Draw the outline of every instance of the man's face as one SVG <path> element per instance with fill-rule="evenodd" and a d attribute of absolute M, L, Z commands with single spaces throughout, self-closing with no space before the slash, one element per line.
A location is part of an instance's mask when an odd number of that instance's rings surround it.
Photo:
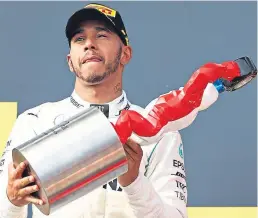
<path fill-rule="evenodd" d="M 70 54 L 67 56 L 70 70 L 76 74 L 76 76 L 88 84 L 100 84 L 103 80 L 119 70 L 120 66 L 123 49 L 123 45 L 120 39 L 117 34 L 108 29 L 106 25 L 102 22 L 98 21 L 89 21 L 82 24 L 76 33 L 73 37 L 71 41 Z"/>

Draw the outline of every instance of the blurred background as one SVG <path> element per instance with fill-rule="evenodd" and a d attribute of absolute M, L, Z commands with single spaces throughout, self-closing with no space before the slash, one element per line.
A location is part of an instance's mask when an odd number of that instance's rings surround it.
<path fill-rule="evenodd" d="M 164 93 L 183 86 L 196 69 L 207 62 L 221 62 L 235 59 L 242 56 L 250 56 L 257 65 L 257 2 L 251 2 L 108 2 L 100 2 L 120 11 L 126 27 L 133 50 L 133 59 L 124 72 L 124 87 L 131 102 L 144 107 L 153 99 Z M 218 101 L 209 109 L 200 113 L 194 123 L 188 128 L 181 131 L 184 145 L 184 151 L 189 197 L 189 207 L 248 207 L 257 206 L 257 79 L 250 84 L 237 92 L 221 94 Z M 25 110 L 43 103 L 51 101 L 57 101 L 70 95 L 73 90 L 74 77 L 67 67 L 66 56 L 69 50 L 64 31 L 67 20 L 71 14 L 84 6 L 87 2 L 0 2 L 0 58 L 1 62 L 0 81 L 0 102 L 17 102 L 18 106 L 17 115 Z"/>

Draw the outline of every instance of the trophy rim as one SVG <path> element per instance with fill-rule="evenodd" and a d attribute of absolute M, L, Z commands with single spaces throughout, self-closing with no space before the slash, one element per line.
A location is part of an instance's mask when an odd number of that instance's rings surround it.
<path fill-rule="evenodd" d="M 36 192 L 34 192 L 38 197 L 39 198 L 44 202 L 43 205 L 40 205 L 34 204 L 43 214 L 48 215 L 50 214 L 50 205 L 47 196 L 46 192 L 42 186 L 41 180 L 39 178 L 32 166 L 24 155 L 16 148 L 15 147 L 12 151 L 12 155 L 14 163 L 18 165 L 19 164 L 22 162 L 26 162 L 27 167 L 25 168 L 28 170 L 28 174 L 33 176 L 35 179 L 36 180 L 35 183 L 39 186 L 39 190 Z"/>

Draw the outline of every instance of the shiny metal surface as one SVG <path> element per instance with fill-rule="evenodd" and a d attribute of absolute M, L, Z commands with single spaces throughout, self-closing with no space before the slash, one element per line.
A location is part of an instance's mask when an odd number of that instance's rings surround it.
<path fill-rule="evenodd" d="M 99 187 L 127 171 L 128 167 L 125 153 L 121 143 L 115 131 L 109 121 L 102 112 L 95 108 L 91 108 L 81 112 L 44 133 L 21 145 L 12 151 L 14 164 L 18 164 L 22 161 L 27 161 L 29 166 L 24 175 L 34 175 L 37 183 L 41 189 L 34 195 L 41 198 L 46 203 L 42 206 L 36 205 L 43 214 L 48 215 L 61 207 Z"/>

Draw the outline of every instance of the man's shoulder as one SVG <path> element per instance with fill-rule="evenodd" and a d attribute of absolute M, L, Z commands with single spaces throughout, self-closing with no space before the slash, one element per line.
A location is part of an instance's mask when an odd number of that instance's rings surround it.
<path fill-rule="evenodd" d="M 133 110 L 139 113 L 143 113 L 144 112 L 144 108 L 138 105 L 131 103 L 130 108 L 130 110 Z"/>
<path fill-rule="evenodd" d="M 18 116 L 18 118 L 23 119 L 26 117 L 33 116 L 38 118 L 40 115 L 45 114 L 53 113 L 56 111 L 60 111 L 60 109 L 67 107 L 70 101 L 70 97 L 67 97 L 58 101 L 52 102 L 46 102 L 30 108 L 28 109 L 27 109 Z"/>
<path fill-rule="evenodd" d="M 173 150 L 174 148 L 179 146 L 182 142 L 181 136 L 179 132 L 180 131 L 169 131 L 171 132 L 166 132 L 159 135 L 159 137 L 153 137 L 153 140 L 152 140 L 148 143 L 143 144 L 143 149 L 147 151 L 160 150 L 163 152 L 170 151 L 168 150 Z"/>

